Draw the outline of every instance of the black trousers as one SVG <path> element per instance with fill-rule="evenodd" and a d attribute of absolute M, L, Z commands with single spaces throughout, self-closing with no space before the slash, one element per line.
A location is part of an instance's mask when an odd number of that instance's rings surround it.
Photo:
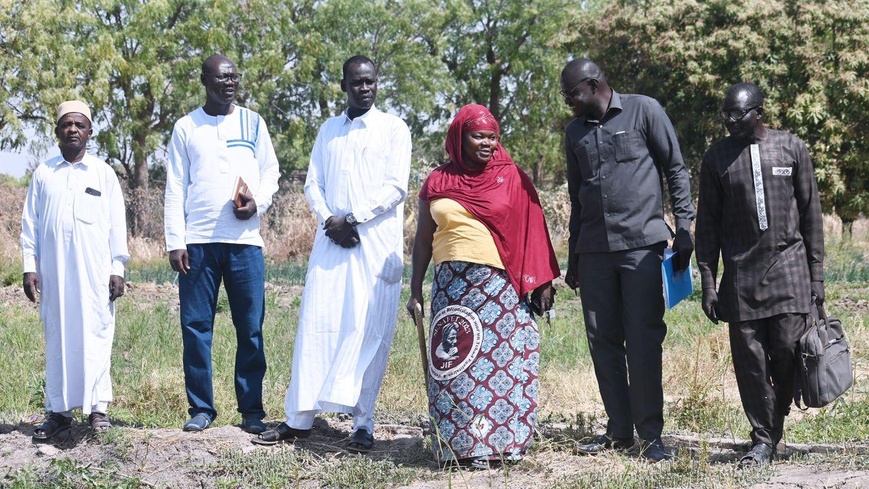
<path fill-rule="evenodd" d="M 663 429 L 662 347 L 666 333 L 661 268 L 662 256 L 666 243 L 662 242 L 652 246 L 616 252 L 579 254 L 578 263 L 580 291 L 588 341 L 601 396 L 608 418 L 607 432 L 618 438 L 634 438 L 634 427 L 640 438 L 650 441 L 660 437 Z"/>
<path fill-rule="evenodd" d="M 743 407 L 752 429 L 751 437 L 753 444 L 765 443 L 775 447 L 782 438 L 784 420 L 789 412 L 793 397 L 796 354 L 799 339 L 807 330 L 807 318 L 805 314 L 781 314 L 768 318 L 730 323 L 729 330 L 731 350 L 736 379 Z"/>

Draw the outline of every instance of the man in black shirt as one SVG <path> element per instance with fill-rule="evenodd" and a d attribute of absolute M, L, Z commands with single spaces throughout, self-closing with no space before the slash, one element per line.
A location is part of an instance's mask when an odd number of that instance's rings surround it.
<path fill-rule="evenodd" d="M 604 72 L 590 59 L 576 59 L 567 64 L 561 75 L 562 96 L 576 117 L 567 127 L 565 143 L 568 185 L 571 202 L 569 260 L 565 282 L 572 288 L 579 287 L 591 355 L 608 420 L 606 433 L 576 447 L 579 453 L 594 454 L 607 449 L 627 449 L 634 445 L 634 427 L 642 441 L 642 456 L 654 462 L 670 458 L 660 439 L 663 428 L 662 345 L 666 332 L 661 271 L 663 252 L 672 234 L 664 220 L 662 177 L 667 180 L 676 226 L 673 248 L 677 270 L 686 270 L 693 250 L 689 229 L 694 216 L 688 171 L 683 161 L 673 126 L 658 102 L 647 96 L 617 93 L 608 86 Z"/>

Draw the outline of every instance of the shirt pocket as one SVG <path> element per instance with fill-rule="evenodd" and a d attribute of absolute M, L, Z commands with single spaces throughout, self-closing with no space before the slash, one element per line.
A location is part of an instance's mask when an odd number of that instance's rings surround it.
<path fill-rule="evenodd" d="M 75 199 L 73 207 L 73 214 L 77 221 L 87 224 L 93 224 L 99 220 L 103 210 L 105 201 L 101 192 L 91 187 L 87 187 L 87 189 L 78 193 Z"/>
<path fill-rule="evenodd" d="M 613 142 L 616 161 L 622 163 L 637 160 L 640 156 L 645 148 L 644 139 L 640 131 L 630 131 L 618 133 L 613 136 Z"/>

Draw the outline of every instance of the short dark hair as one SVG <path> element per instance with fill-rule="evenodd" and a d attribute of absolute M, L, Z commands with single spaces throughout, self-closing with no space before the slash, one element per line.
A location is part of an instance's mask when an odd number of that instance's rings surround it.
<path fill-rule="evenodd" d="M 372 65 L 375 69 L 376 74 L 376 66 L 372 60 L 366 56 L 362 55 L 355 55 L 346 60 L 343 65 L 342 70 L 342 79 L 346 79 L 348 71 L 351 67 L 359 65 L 368 64 Z"/>
<path fill-rule="evenodd" d="M 738 93 L 743 93 L 747 94 L 746 101 L 753 106 L 762 106 L 764 103 L 764 96 L 762 91 L 755 83 L 743 82 L 732 85 L 724 97 L 734 99 Z"/>
<path fill-rule="evenodd" d="M 593 61 L 587 58 L 576 58 L 569 62 L 562 71 L 562 76 L 569 72 L 575 73 L 581 78 L 591 78 L 600 81 L 605 81 L 605 75 L 602 69 Z"/>

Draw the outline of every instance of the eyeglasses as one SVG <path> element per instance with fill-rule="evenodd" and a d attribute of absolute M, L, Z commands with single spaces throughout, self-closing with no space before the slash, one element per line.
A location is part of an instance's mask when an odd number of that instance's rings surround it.
<path fill-rule="evenodd" d="M 238 82 L 242 77 L 242 73 L 223 73 L 218 75 L 206 73 L 203 73 L 203 75 L 212 77 L 219 82 L 224 83 L 230 81 L 234 82 Z"/>
<path fill-rule="evenodd" d="M 562 97 L 566 103 L 569 103 L 573 97 L 572 93 L 583 83 L 588 81 L 595 80 L 595 78 L 587 77 L 578 82 L 575 86 L 568 91 L 560 90 L 559 92 Z"/>
<path fill-rule="evenodd" d="M 727 111 L 721 111 L 719 114 L 723 121 L 736 122 L 744 118 L 746 114 L 763 106 L 755 106 L 750 108 L 743 111 L 743 110 L 736 109 Z"/>

